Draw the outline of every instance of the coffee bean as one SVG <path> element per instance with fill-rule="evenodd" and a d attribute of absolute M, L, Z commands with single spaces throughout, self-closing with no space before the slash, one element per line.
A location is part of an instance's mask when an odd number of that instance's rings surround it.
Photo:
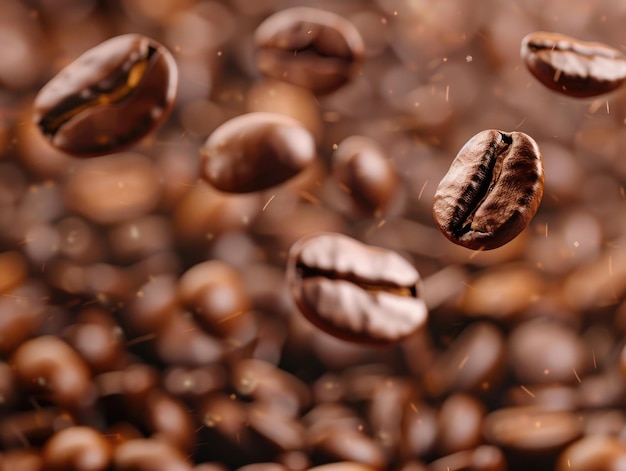
<path fill-rule="evenodd" d="M 399 180 L 391 164 L 378 144 L 370 138 L 359 136 L 351 136 L 340 143 L 333 155 L 333 175 L 337 181 L 341 190 L 347 193 L 356 208 L 366 214 L 382 215 L 398 193 Z"/>
<path fill-rule="evenodd" d="M 135 34 L 127 34 L 110 39 L 86 52 L 64 69 L 41 89 L 34 102 L 34 121 L 54 146 L 70 154 L 81 156 L 101 155 L 117 151 L 138 141 L 160 124 L 167 116 L 175 98 L 177 83 L 177 67 L 172 56 L 162 45 L 147 37 Z"/>
<path fill-rule="evenodd" d="M 55 471 L 103 471 L 108 470 L 112 457 L 112 448 L 109 442 L 96 430 L 86 426 L 76 426 L 66 428 L 54 434 L 46 443 L 43 450 L 43 457 L 46 470 Z"/>
<path fill-rule="evenodd" d="M 363 59 L 364 45 L 360 34 L 354 25 L 343 17 L 330 12 L 313 8 L 300 7 L 286 9 L 272 15 L 259 25 L 255 33 L 256 56 L 257 66 L 262 74 L 309 89 L 317 94 L 325 94 L 336 90 L 348 82 L 356 75 Z"/>
<path fill-rule="evenodd" d="M 544 85 L 552 90 L 573 97 L 590 97 L 610 92 L 621 86 L 626 80 L 626 56 L 620 51 L 602 43 L 581 41 L 575 38 L 552 32 L 535 32 L 527 35 L 522 39 L 521 48 L 521 57 L 530 72 Z"/>
<path fill-rule="evenodd" d="M 604 436 L 591 436 L 580 439 L 569 446 L 560 456 L 555 471 L 622 470 L 626 463 L 626 446 L 624 442 L 614 437 Z"/>
<path fill-rule="evenodd" d="M 182 453 L 168 443 L 157 439 L 136 439 L 129 440 L 121 444 L 115 449 L 113 462 L 115 470 L 124 471 L 191 471 L 192 466 Z"/>
<path fill-rule="evenodd" d="M 26 448 L 24 449 L 13 449 L 4 451 L 0 456 L 0 469 L 3 471 L 8 471 L 12 470 L 19 471 L 43 471 L 43 460 L 40 451 L 35 448 Z"/>
<path fill-rule="evenodd" d="M 483 445 L 472 450 L 460 451 L 443 457 L 436 460 L 430 464 L 429 470 L 434 471 L 506 471 L 508 467 L 505 457 L 501 450 L 496 447 L 487 445 Z"/>
<path fill-rule="evenodd" d="M 273 113 L 257 112 L 242 115 L 228 121 L 215 130 L 200 149 L 200 176 L 220 191 L 234 193 L 244 193 L 260 191 L 283 183 L 296 175 L 313 162 L 316 156 L 315 140 L 309 131 L 294 119 L 287 116 Z"/>
<path fill-rule="evenodd" d="M 94 391 L 88 366 L 81 356 L 65 342 L 54 336 L 41 336 L 27 341 L 21 344 L 11 357 L 11 363 L 16 375 L 17 381 L 24 390 L 34 393 L 38 393 L 55 403 L 65 407 L 74 408 L 87 404 L 92 401 Z"/>
<path fill-rule="evenodd" d="M 466 394 L 455 394 L 448 397 L 441 406 L 438 419 L 439 423 L 437 441 L 437 447 L 440 453 L 445 455 L 472 448 L 478 446 L 482 441 L 482 423 L 486 412 L 483 404 L 471 396 Z"/>
<path fill-rule="evenodd" d="M 382 344 L 399 341 L 410 335 L 423 325 L 427 316 L 426 306 L 421 297 L 420 275 L 410 263 L 392 251 L 367 245 L 344 235 L 332 233 L 317 233 L 301 239 L 292 246 L 289 254 L 287 280 L 296 304 L 307 319 L 324 331 L 339 338 L 356 342 Z"/>
<path fill-rule="evenodd" d="M 497 410 L 487 415 L 484 424 L 484 436 L 489 443 L 517 452 L 521 452 L 530 455 L 559 451 L 579 437 L 582 432 L 582 422 L 574 414 L 567 411 L 551 411 L 532 406 L 528 407 L 506 408 Z"/>
<path fill-rule="evenodd" d="M 458 153 L 449 170 L 440 183 L 434 196 L 433 215 L 438 228 L 452 242 L 471 249 L 489 250 L 502 246 L 513 239 L 526 227 L 537 211 L 543 192 L 544 173 L 541 153 L 535 141 L 524 133 L 487 130 L 479 133 L 470 139 Z"/>

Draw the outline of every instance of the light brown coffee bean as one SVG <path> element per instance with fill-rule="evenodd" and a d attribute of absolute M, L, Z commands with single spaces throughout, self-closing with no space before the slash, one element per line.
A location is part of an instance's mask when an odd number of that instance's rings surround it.
<path fill-rule="evenodd" d="M 87 365 L 80 355 L 66 343 L 57 337 L 53 336 L 42 336 L 27 341 L 21 344 L 11 357 L 11 364 L 14 369 L 18 382 L 23 389 L 32 393 L 38 393 L 57 404 L 71 408 L 75 408 L 88 403 L 94 398 L 94 390 L 91 380 L 91 373 Z"/>
<path fill-rule="evenodd" d="M 412 334 L 424 324 L 428 312 L 421 296 L 421 283 L 419 273 L 410 263 L 396 253 L 382 248 L 369 246 L 349 237 L 335 233 L 318 233 L 303 237 L 291 247 L 287 270 L 287 281 L 296 304 L 306 318 L 325 332 L 342 339 L 363 343 L 384 344 L 399 341 Z"/>
<path fill-rule="evenodd" d="M 260 191 L 281 184 L 295 176 L 312 163 L 316 156 L 315 140 L 309 131 L 293 118 L 276 113 L 257 112 L 241 115 L 224 123 L 211 134 L 200 150 L 200 176 L 220 191 L 232 193 L 244 193 Z"/>
<path fill-rule="evenodd" d="M 119 471 L 191 471 L 192 467 L 190 463 L 181 452 L 167 442 L 155 439 L 133 439 L 122 443 L 115 450 L 113 460 L 114 468 Z"/>
<path fill-rule="evenodd" d="M 43 457 L 46 471 L 103 471 L 108 470 L 112 457 L 112 448 L 110 442 L 94 429 L 83 426 L 76 426 L 66 428 L 54 434 L 46 443 L 43 449 Z"/>
<path fill-rule="evenodd" d="M 70 154 L 81 156 L 92 156 L 112 153 L 137 142 L 165 120 L 174 101 L 177 87 L 177 69 L 174 59 L 164 46 L 147 37 L 135 34 L 128 34 L 112 38 L 86 52 L 65 68 L 41 89 L 35 100 L 33 120 L 54 146 Z"/>
<path fill-rule="evenodd" d="M 440 453 L 445 455 L 476 447 L 482 442 L 482 429 L 483 419 L 486 413 L 485 406 L 476 399 L 469 395 L 460 393 L 449 396 L 443 403 L 439 412 L 438 422 L 439 422 L 437 441 L 437 447 Z"/>
<path fill-rule="evenodd" d="M 256 58 L 257 66 L 262 74 L 306 88 L 318 94 L 330 93 L 350 81 L 357 73 L 363 60 L 364 46 L 361 35 L 351 22 L 334 13 L 314 8 L 299 7 L 285 9 L 267 18 L 255 31 Z"/>
<path fill-rule="evenodd" d="M 500 409 L 488 414 L 484 423 L 484 437 L 490 443 L 517 452 L 521 452 L 529 454 L 537 454 L 553 452 L 561 450 L 580 436 L 582 432 L 582 421 L 577 418 L 575 414 L 567 411 L 552 411 L 530 406 Z"/>
<path fill-rule="evenodd" d="M 522 39 L 521 48 L 521 57 L 529 71 L 544 85 L 554 91 L 573 97 L 591 97 L 610 92 L 620 87 L 626 80 L 626 56 L 619 50 L 598 42 L 587 42 L 558 33 L 546 32 L 535 32 L 527 35 Z"/>
<path fill-rule="evenodd" d="M 513 239 L 527 226 L 539 207 L 543 192 L 544 173 L 541 153 L 537 144 L 530 136 L 520 132 L 504 132 L 496 130 L 486 130 L 475 135 L 464 145 L 455 158 L 449 170 L 440 183 L 434 196 L 433 207 L 434 220 L 442 233 L 452 242 L 471 249 L 489 250 L 502 246 Z"/>
<path fill-rule="evenodd" d="M 475 449 L 461 451 L 439 458 L 429 465 L 429 471 L 506 471 L 508 467 L 505 457 L 501 450 L 495 446 L 483 445 Z"/>
<path fill-rule="evenodd" d="M 626 446 L 624 442 L 615 437 L 605 436 L 590 436 L 581 439 L 570 445 L 560 456 L 557 463 L 556 471 L 588 471 L 592 470 L 603 471 L 615 471 L 623 469 L 626 464 Z"/>

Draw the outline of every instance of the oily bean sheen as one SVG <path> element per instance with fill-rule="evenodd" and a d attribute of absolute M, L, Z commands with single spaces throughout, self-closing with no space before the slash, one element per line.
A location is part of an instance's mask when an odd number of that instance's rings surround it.
<path fill-rule="evenodd" d="M 284 10 L 269 17 L 256 29 L 255 36 L 257 66 L 261 73 L 267 76 L 306 88 L 317 94 L 325 94 L 336 90 L 352 79 L 356 74 L 362 62 L 364 53 L 364 45 L 361 35 L 353 24 L 344 18 L 328 11 L 304 7 L 297 7 Z"/>
<path fill-rule="evenodd" d="M 245 193 L 263 190 L 282 183 L 296 175 L 313 161 L 316 155 L 315 138 L 298 121 L 284 115 L 260 112 L 246 114 L 232 119 L 223 124 L 211 134 L 200 150 L 200 172 L 202 177 L 220 191 L 235 193 Z"/>
<path fill-rule="evenodd" d="M 435 221 L 442 233 L 452 242 L 471 249 L 489 250 L 502 246 L 517 236 L 528 224 L 538 209 L 543 192 L 544 173 L 541 153 L 535 141 L 526 134 L 519 132 L 504 132 L 496 130 L 485 130 L 472 137 L 460 150 L 447 173 L 439 184 L 434 197 L 433 214 Z"/>
<path fill-rule="evenodd" d="M 34 102 L 34 121 L 53 146 L 67 153 L 79 156 L 95 156 L 115 152 L 138 141 L 163 122 L 170 110 L 175 98 L 177 86 L 177 68 L 173 57 L 165 47 L 150 38 L 136 34 L 127 34 L 110 39 L 89 50 L 63 69 L 41 89 Z"/>
<path fill-rule="evenodd" d="M 329 233 L 318 233 L 304 237 L 294 244 L 289 253 L 287 278 L 296 304 L 307 319 L 327 333 L 346 340 L 363 343 L 384 344 L 401 340 L 415 331 L 426 321 L 427 311 L 420 292 L 421 283 L 419 274 L 411 264 L 394 252 L 381 248 L 369 246 L 341 234 Z"/>
<path fill-rule="evenodd" d="M 544 32 L 535 32 L 523 37 L 521 48 L 521 56 L 529 71 L 544 85 L 552 90 L 573 97 L 590 97 L 613 91 L 622 85 L 626 80 L 626 56 L 620 51 L 602 43 L 581 41 L 577 39 L 556 33 Z"/>

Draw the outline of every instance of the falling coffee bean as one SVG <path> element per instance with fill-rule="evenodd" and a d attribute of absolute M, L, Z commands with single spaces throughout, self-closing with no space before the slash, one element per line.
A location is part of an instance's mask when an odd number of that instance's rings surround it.
<path fill-rule="evenodd" d="M 352 238 L 337 233 L 318 233 L 302 238 L 292 246 L 289 255 L 287 271 L 287 279 L 296 304 L 307 319 L 327 333 L 346 340 L 363 343 L 385 344 L 401 340 L 416 331 L 426 320 L 427 310 L 420 291 L 421 283 L 419 274 L 409 262 L 390 250 L 366 245 Z"/>
<path fill-rule="evenodd" d="M 526 134 L 519 132 L 504 132 L 496 130 L 485 130 L 470 139 L 458 153 L 449 170 L 440 183 L 434 196 L 433 211 L 434 220 L 443 234 L 452 242 L 471 249 L 489 250 L 502 246 L 513 239 L 526 227 L 537 211 L 543 194 L 544 173 L 541 153 L 535 141 Z"/>
<path fill-rule="evenodd" d="M 298 121 L 284 115 L 261 112 L 255 112 L 242 115 L 227 121 L 212 133 L 200 150 L 200 175 L 221 192 L 242 193 L 259 191 L 278 185 L 293 177 L 310 164 L 316 156 L 315 138 Z"/>
<path fill-rule="evenodd" d="M 318 94 L 325 94 L 336 90 L 351 80 L 356 74 L 362 62 L 364 53 L 364 44 L 360 34 L 354 25 L 346 19 L 332 12 L 306 7 L 297 7 L 280 11 L 266 19 L 257 29 L 255 33 L 257 67 L 264 75 L 309 89 Z"/>
<path fill-rule="evenodd" d="M 127 34 L 110 39 L 89 50 L 63 69 L 41 89 L 34 102 L 34 121 L 53 146 L 67 153 L 79 156 L 95 156 L 115 152 L 138 141 L 164 121 L 174 102 L 177 86 L 177 67 L 172 55 L 164 46 L 145 36 L 134 34 Z"/>
<path fill-rule="evenodd" d="M 581 41 L 561 34 L 548 32 L 535 32 L 523 37 L 521 48 L 521 56 L 529 71 L 544 85 L 552 90 L 569 96 L 582 98 L 595 96 L 613 91 L 622 85 L 626 80 L 626 56 L 620 51 L 602 43 Z"/>

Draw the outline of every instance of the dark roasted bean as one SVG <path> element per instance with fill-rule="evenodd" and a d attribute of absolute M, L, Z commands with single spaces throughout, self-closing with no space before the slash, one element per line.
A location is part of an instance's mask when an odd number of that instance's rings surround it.
<path fill-rule="evenodd" d="M 436 223 L 441 231 L 450 241 L 471 249 L 489 250 L 502 246 L 517 236 L 527 226 L 539 207 L 543 193 L 544 173 L 541 153 L 535 141 L 524 133 L 487 130 L 479 133 L 470 139 L 460 150 L 447 173 L 440 183 L 434 196 L 433 215 Z"/>
<path fill-rule="evenodd" d="M 626 56 L 619 50 L 598 42 L 587 42 L 557 33 L 547 32 L 535 32 L 527 35 L 522 39 L 521 50 L 521 57 L 530 72 L 544 85 L 550 89 L 572 97 L 590 97 L 610 92 L 621 86 L 626 80 Z"/>
<path fill-rule="evenodd" d="M 35 100 L 34 121 L 55 147 L 74 155 L 87 156 L 108 154 L 133 144 L 145 136 L 166 118 L 175 98 L 177 86 L 177 67 L 171 54 L 161 45 L 152 39 L 136 34 L 129 34 L 113 38 L 86 52 L 60 72 L 40 91 Z"/>
<path fill-rule="evenodd" d="M 295 176 L 312 163 L 316 156 L 315 142 L 312 134 L 296 120 L 285 115 L 271 113 L 258 112 L 241 115 L 228 121 L 215 130 L 200 149 L 200 176 L 220 191 L 234 193 L 244 193 L 260 191 L 281 184 Z"/>

